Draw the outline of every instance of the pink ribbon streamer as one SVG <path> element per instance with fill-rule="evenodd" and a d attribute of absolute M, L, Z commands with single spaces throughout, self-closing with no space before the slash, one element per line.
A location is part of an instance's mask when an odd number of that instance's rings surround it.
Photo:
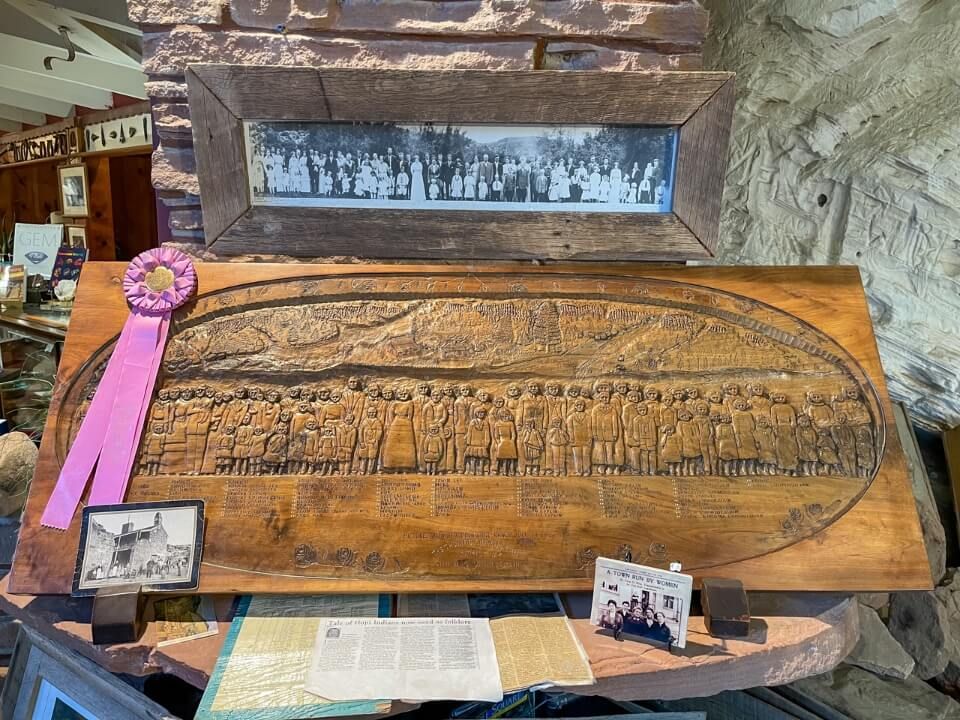
<path fill-rule="evenodd" d="M 56 485 L 41 518 L 42 526 L 65 530 L 69 527 L 91 474 L 96 469 L 88 502 L 92 505 L 114 504 L 123 501 L 164 351 L 172 312 L 190 298 L 196 290 L 196 271 L 186 254 L 169 248 L 158 248 L 141 253 L 129 265 L 123 281 L 124 292 L 132 308 L 84 419 L 67 456 Z"/>

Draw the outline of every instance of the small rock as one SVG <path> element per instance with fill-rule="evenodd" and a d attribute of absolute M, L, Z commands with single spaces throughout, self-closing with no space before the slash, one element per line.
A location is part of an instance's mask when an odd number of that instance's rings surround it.
<path fill-rule="evenodd" d="M 828 705 L 853 720 L 960 720 L 960 705 L 949 697 L 938 692 L 928 684 L 912 676 L 904 680 L 885 680 L 857 667 L 842 665 L 833 671 L 791 683 L 791 687 Z"/>
<path fill-rule="evenodd" d="M 19 514 L 25 503 L 28 489 L 37 461 L 38 449 L 31 439 L 23 432 L 12 432 L 0 437 L 0 516 L 4 517 Z"/>
<path fill-rule="evenodd" d="M 951 627 L 951 613 L 946 602 L 950 597 L 949 588 L 939 588 L 933 591 L 895 593 L 891 595 L 890 612 L 888 627 L 892 635 L 915 661 L 915 674 L 923 680 L 929 680 L 944 672 L 950 659 L 958 657 L 957 647 Z"/>
<path fill-rule="evenodd" d="M 880 593 L 859 593 L 856 597 L 861 604 L 878 611 L 884 610 L 888 607 L 890 600 L 890 593 L 884 592 Z"/>
<path fill-rule="evenodd" d="M 897 641 L 883 623 L 875 610 L 860 604 L 859 609 L 860 639 L 851 654 L 846 658 L 846 662 L 884 677 L 904 679 L 910 676 L 915 664 L 912 658 Z"/>

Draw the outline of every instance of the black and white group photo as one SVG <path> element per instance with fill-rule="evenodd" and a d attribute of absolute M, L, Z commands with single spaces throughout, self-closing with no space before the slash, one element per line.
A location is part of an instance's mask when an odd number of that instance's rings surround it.
<path fill-rule="evenodd" d="M 245 123 L 251 202 L 258 205 L 318 207 L 395 208 L 453 210 L 617 212 L 663 213 L 671 211 L 677 131 L 667 127 L 633 126 L 406 125 L 385 123 L 249 122 Z"/>
<path fill-rule="evenodd" d="M 199 557 L 196 546 L 198 526 L 202 521 L 195 506 L 161 508 L 95 511 L 90 513 L 86 523 L 86 531 L 79 561 L 79 590 L 136 582 L 148 586 L 190 583 Z"/>

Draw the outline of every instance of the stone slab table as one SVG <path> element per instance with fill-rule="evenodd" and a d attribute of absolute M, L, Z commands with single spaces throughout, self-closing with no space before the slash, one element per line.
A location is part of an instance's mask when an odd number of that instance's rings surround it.
<path fill-rule="evenodd" d="M 750 593 L 752 619 L 750 636 L 743 640 L 721 640 L 707 635 L 702 617 L 690 617 L 686 649 L 671 650 L 629 639 L 617 641 L 608 633 L 588 624 L 589 594 L 571 594 L 564 598 L 575 630 L 589 657 L 598 683 L 587 687 L 556 688 L 562 691 L 624 700 L 665 699 L 712 695 L 725 690 L 781 684 L 830 670 L 849 654 L 859 638 L 857 602 L 852 596 L 808 593 Z M 92 598 L 10 595 L 5 578 L 0 581 L 0 609 L 48 637 L 88 657 L 110 671 L 141 676 L 159 672 L 168 672 L 201 689 L 206 686 L 229 627 L 233 596 L 214 596 L 214 603 L 219 625 L 219 634 L 158 649 L 154 624 L 149 622 L 142 638 L 136 643 L 100 646 L 91 643 L 90 620 Z"/>

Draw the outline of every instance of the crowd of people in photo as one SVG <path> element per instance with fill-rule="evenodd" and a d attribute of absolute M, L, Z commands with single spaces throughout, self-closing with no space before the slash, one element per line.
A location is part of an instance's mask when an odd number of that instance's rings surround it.
<path fill-rule="evenodd" d="M 106 569 L 101 563 L 87 570 L 86 580 L 96 580 L 120 578 L 133 580 L 137 579 L 148 580 L 166 580 L 171 578 L 186 577 L 188 568 L 187 560 L 183 557 L 176 557 L 172 558 L 152 558 L 136 566 L 129 564 L 122 564 L 119 560 L 115 561 Z"/>
<path fill-rule="evenodd" d="M 877 461 L 873 418 L 857 386 L 844 387 L 834 394 L 808 389 L 801 403 L 788 401 L 786 393 L 751 382 L 744 387 L 732 382 L 713 387 L 644 387 L 635 382 L 599 380 L 591 388 L 534 380 L 506 385 L 500 394 L 466 384 L 385 385 L 352 377 L 343 386 L 275 388 L 244 386 L 225 392 L 209 386 L 163 388 L 153 402 L 140 456 L 141 474 L 363 474 L 405 472 L 550 476 L 607 474 L 756 476 L 780 474 L 869 477 Z"/>
<path fill-rule="evenodd" d="M 674 638 L 673 634 L 664 613 L 655 609 L 645 598 L 641 600 L 634 594 L 629 601 L 623 600 L 618 607 L 616 600 L 610 599 L 603 608 L 600 615 L 600 627 L 614 631 L 615 637 L 623 633 L 665 643 L 671 642 Z"/>
<path fill-rule="evenodd" d="M 596 203 L 662 205 L 670 198 L 666 170 L 659 157 L 628 165 L 606 157 L 555 157 L 478 153 L 470 157 L 439 154 L 395 153 L 391 147 L 379 152 L 331 150 L 327 151 L 297 147 L 291 151 L 278 146 L 266 147 L 259 145 L 253 150 L 251 176 L 255 195 L 425 202 L 430 201 L 466 201 L 520 203 Z"/>

